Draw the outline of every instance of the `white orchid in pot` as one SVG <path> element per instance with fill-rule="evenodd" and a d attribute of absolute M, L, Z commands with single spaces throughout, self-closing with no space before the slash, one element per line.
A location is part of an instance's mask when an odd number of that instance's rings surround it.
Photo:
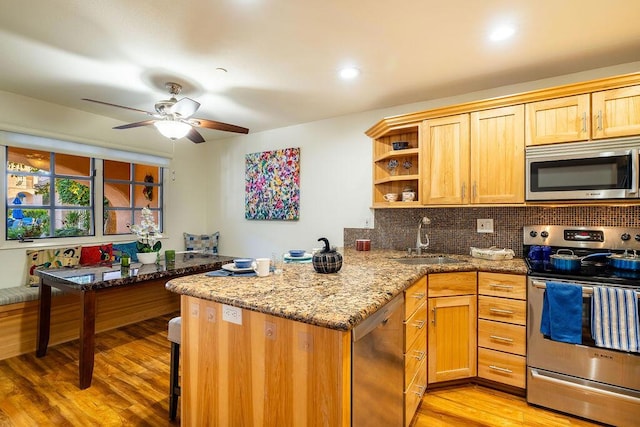
<path fill-rule="evenodd" d="M 156 262 L 158 254 L 162 246 L 161 242 L 157 239 L 163 238 L 158 227 L 155 222 L 154 217 L 151 211 L 147 206 L 141 210 L 141 224 L 134 224 L 129 227 L 132 233 L 136 234 L 137 238 L 137 246 L 138 258 L 143 264 Z"/>

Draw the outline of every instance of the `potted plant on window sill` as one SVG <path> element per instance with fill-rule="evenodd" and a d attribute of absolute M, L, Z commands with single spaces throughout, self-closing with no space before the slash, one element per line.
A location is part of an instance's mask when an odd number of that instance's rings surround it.
<path fill-rule="evenodd" d="M 157 262 L 159 252 L 162 246 L 159 240 L 162 236 L 157 225 L 155 223 L 153 215 L 148 207 L 144 207 L 141 212 L 141 222 L 139 225 L 135 224 L 130 226 L 130 230 L 137 235 L 137 256 L 139 261 L 143 264 L 153 264 Z"/>

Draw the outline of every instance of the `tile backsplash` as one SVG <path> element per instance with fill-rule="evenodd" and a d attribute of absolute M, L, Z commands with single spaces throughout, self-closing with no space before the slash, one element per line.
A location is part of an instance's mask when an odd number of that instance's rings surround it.
<path fill-rule="evenodd" d="M 517 257 L 522 257 L 522 229 L 523 225 L 538 225 L 619 226 L 640 227 L 640 206 L 587 206 L 559 207 L 529 206 L 526 207 L 479 207 L 395 209 L 375 209 L 374 229 L 345 228 L 344 233 L 344 246 L 355 247 L 355 239 L 371 239 L 371 248 L 402 250 L 416 246 L 417 228 L 422 217 L 426 216 L 431 219 L 431 224 L 422 227 L 428 234 L 430 242 L 429 252 L 459 254 L 468 254 L 471 246 L 486 248 L 492 246 L 513 249 Z M 489 218 L 494 220 L 494 233 L 476 233 L 476 219 Z"/>

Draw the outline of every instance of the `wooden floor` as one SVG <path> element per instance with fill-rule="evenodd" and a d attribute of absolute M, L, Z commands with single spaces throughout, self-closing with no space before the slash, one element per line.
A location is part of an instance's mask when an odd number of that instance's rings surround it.
<path fill-rule="evenodd" d="M 92 386 L 84 391 L 77 388 L 77 341 L 50 347 L 46 357 L 39 359 L 31 354 L 0 361 L 0 427 L 46 426 L 179 426 L 179 419 L 173 423 L 168 420 L 168 400 L 170 345 L 166 338 L 167 321 L 174 316 L 168 315 L 97 335 L 95 366 Z M 414 427 L 453 426 L 595 426 L 590 423 L 552 412 L 528 406 L 522 398 L 478 386 L 465 386 L 429 392 L 423 400 Z"/>

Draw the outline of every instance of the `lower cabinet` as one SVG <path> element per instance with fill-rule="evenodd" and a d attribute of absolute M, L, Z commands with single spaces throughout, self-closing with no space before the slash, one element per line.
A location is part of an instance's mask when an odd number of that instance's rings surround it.
<path fill-rule="evenodd" d="M 478 377 L 525 389 L 526 373 L 526 276 L 498 273 L 478 272 L 478 283 L 479 304 L 478 313 Z"/>
<path fill-rule="evenodd" d="M 404 383 L 404 425 L 409 426 L 421 401 L 426 388 L 426 362 L 427 358 L 426 345 L 426 319 L 427 315 L 426 308 L 427 277 L 425 275 L 405 291 L 404 349 L 405 374 Z"/>
<path fill-rule="evenodd" d="M 428 338 L 428 384 L 458 379 L 476 377 L 477 353 L 477 332 L 476 325 L 477 301 L 476 292 L 477 276 L 476 272 L 461 272 L 459 273 L 437 273 L 428 275 L 428 311 L 429 315 Z"/>

